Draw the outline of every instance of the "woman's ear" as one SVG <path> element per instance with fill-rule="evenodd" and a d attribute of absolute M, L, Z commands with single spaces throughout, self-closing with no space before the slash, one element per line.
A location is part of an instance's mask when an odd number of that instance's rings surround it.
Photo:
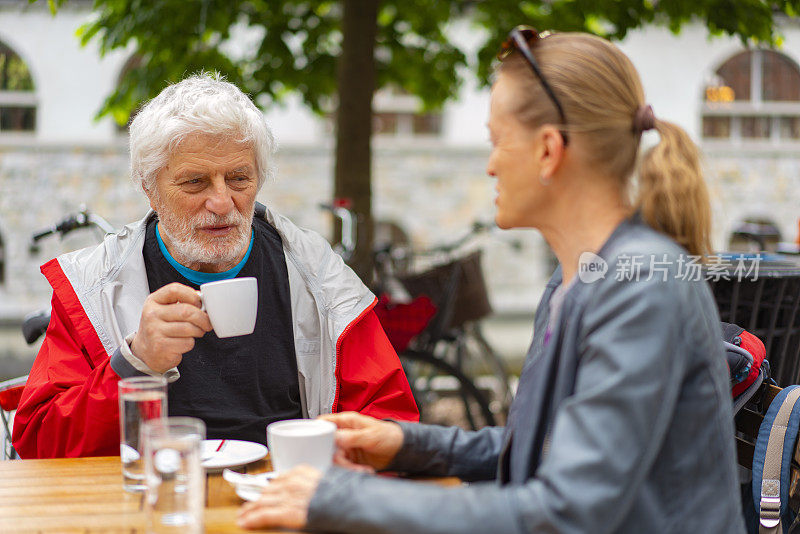
<path fill-rule="evenodd" d="M 557 172 L 564 158 L 564 138 L 560 131 L 555 127 L 551 125 L 546 125 L 541 127 L 538 135 L 541 148 L 539 155 L 540 170 L 541 176 L 545 177 L 549 179 Z"/>

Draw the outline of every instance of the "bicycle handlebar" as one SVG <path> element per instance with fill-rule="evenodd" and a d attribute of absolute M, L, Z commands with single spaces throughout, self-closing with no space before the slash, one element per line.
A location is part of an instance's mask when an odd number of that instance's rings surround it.
<path fill-rule="evenodd" d="M 495 227 L 494 223 L 489 223 L 481 221 L 475 221 L 472 225 L 472 227 L 469 232 L 452 242 L 439 245 L 420 251 L 415 251 L 414 254 L 419 255 L 431 255 L 443 253 L 448 254 L 460 248 L 465 244 L 477 236 L 483 233 L 491 230 Z"/>
<path fill-rule="evenodd" d="M 419 251 L 395 251 L 392 243 L 372 251 L 378 261 L 392 260 L 396 261 L 408 259 L 409 256 L 431 256 L 439 254 L 451 254 L 478 235 L 498 228 L 494 222 L 474 221 L 469 232 L 452 242 Z M 351 203 L 348 199 L 335 199 L 333 203 L 319 203 L 318 207 L 331 213 L 342 222 L 342 235 L 341 242 L 333 248 L 347 261 L 353 256 L 357 241 L 358 215 L 350 209 Z M 522 249 L 521 243 L 517 240 L 513 240 L 510 245 L 517 251 Z"/>
<path fill-rule="evenodd" d="M 91 224 L 100 229 L 106 234 L 110 233 L 114 233 L 116 230 L 110 223 L 103 218 L 98 215 L 91 213 L 85 212 L 88 213 L 88 223 Z"/>
<path fill-rule="evenodd" d="M 31 252 L 35 252 L 39 249 L 37 242 L 48 236 L 59 233 L 62 238 L 76 229 L 92 227 L 98 228 L 105 233 L 111 233 L 115 231 L 114 227 L 103 218 L 91 212 L 86 208 L 82 207 L 79 212 L 66 215 L 66 216 L 49 228 L 35 232 L 32 236 L 29 248 Z"/>

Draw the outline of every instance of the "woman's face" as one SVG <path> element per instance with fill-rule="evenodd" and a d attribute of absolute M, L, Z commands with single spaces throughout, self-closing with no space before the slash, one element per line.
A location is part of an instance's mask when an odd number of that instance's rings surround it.
<path fill-rule="evenodd" d="M 542 221 L 543 209 L 547 204 L 547 188 L 539 181 L 540 165 L 537 155 L 540 151 L 537 146 L 536 132 L 518 121 L 513 112 L 515 93 L 514 81 L 502 73 L 492 87 L 490 113 L 488 125 L 492 146 L 492 150 L 487 166 L 487 173 L 497 179 L 496 186 L 497 196 L 495 202 L 497 206 L 496 223 L 500 228 L 529 227 L 537 227 L 537 221 Z"/>

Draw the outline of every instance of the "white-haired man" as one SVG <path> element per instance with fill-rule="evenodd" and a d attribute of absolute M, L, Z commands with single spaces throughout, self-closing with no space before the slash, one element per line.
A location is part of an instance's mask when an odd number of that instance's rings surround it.
<path fill-rule="evenodd" d="M 109 236 L 101 246 L 63 255 L 41 267 L 53 288 L 51 325 L 32 369 L 15 420 L 13 442 L 21 457 L 117 455 L 119 443 L 117 384 L 120 378 L 139 375 L 165 375 L 169 381 L 168 402 L 170 415 L 191 415 L 205 420 L 209 437 L 266 442 L 265 426 L 272 421 L 349 410 L 409 421 L 419 417 L 403 370 L 373 311 L 375 297 L 318 234 L 300 229 L 284 218 L 254 201 L 268 175 L 275 142 L 262 114 L 238 88 L 211 75 L 198 75 L 168 87 L 142 109 L 130 126 L 131 175 L 146 195 L 152 209 L 143 219 Z M 248 336 L 220 339 L 213 332 L 196 290 L 201 283 L 240 276 L 258 277 L 258 315 L 255 331 Z"/>

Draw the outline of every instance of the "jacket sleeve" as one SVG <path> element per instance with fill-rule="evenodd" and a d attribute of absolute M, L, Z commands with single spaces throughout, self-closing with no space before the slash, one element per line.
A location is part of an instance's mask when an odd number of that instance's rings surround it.
<path fill-rule="evenodd" d="M 386 470 L 403 472 L 408 474 L 432 476 L 455 476 L 467 481 L 490 480 L 496 478 L 498 460 L 503 443 L 504 431 L 503 427 L 486 427 L 476 431 L 469 431 L 456 427 L 398 422 L 403 431 L 403 446 Z"/>
<path fill-rule="evenodd" d="M 94 362 L 89 350 L 83 343 L 62 302 L 55 295 L 52 300 L 51 320 L 46 335 L 28 378 L 14 421 L 13 432 L 13 445 L 22 458 L 40 458 L 119 455 L 119 416 L 117 386 L 120 377 L 111 369 L 109 357 L 103 351 L 103 358 Z"/>
<path fill-rule="evenodd" d="M 374 311 L 370 310 L 350 326 L 340 339 L 339 344 L 336 374 L 338 386 L 333 408 L 333 412 L 355 411 L 378 418 L 389 418 L 405 421 L 419 421 L 419 413 L 409 385 L 399 359 L 382 328 Z"/>

